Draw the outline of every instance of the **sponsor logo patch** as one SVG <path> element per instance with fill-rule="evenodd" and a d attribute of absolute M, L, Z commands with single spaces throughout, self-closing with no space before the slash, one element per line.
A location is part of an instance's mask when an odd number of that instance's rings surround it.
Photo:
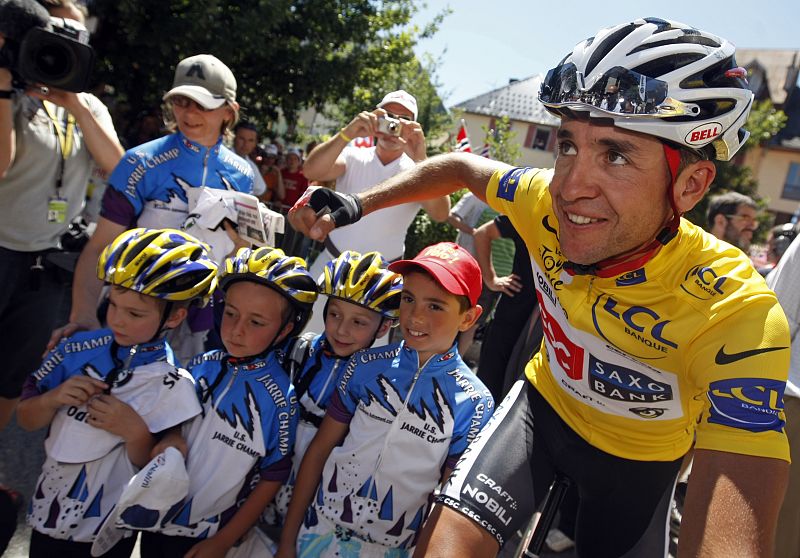
<path fill-rule="evenodd" d="M 541 312 L 543 329 L 549 350 L 548 353 L 572 380 L 582 380 L 583 372 L 584 350 L 569 339 L 555 318 L 549 313 L 540 293 L 537 292 Z"/>
<path fill-rule="evenodd" d="M 704 124 L 693 129 L 685 137 L 685 142 L 690 145 L 704 145 L 712 141 L 721 133 L 722 127 L 720 123 L 714 122 Z"/>
<path fill-rule="evenodd" d="M 622 402 L 638 402 L 647 403 L 672 401 L 673 397 L 672 387 L 666 383 L 657 381 L 641 372 L 614 364 L 602 361 L 590 354 L 589 361 L 590 389 L 600 396 Z M 646 418 L 656 418 L 664 413 L 662 409 L 661 413 L 653 414 Z M 641 412 L 630 409 L 634 413 L 644 416 Z"/>
<path fill-rule="evenodd" d="M 783 395 L 786 382 L 761 378 L 736 378 L 711 382 L 707 396 L 711 404 L 708 422 L 753 432 L 782 431 L 785 423 L 783 416 Z"/>
<path fill-rule="evenodd" d="M 620 287 L 637 285 L 643 283 L 647 281 L 644 268 L 639 268 L 641 269 L 634 270 L 616 278 L 615 285 Z"/>
<path fill-rule="evenodd" d="M 497 191 L 497 197 L 509 201 L 514 201 L 515 192 L 519 184 L 520 179 L 527 168 L 516 168 L 507 172 L 500 178 Z"/>
<path fill-rule="evenodd" d="M 702 300 L 709 300 L 721 295 L 725 295 L 728 289 L 724 286 L 729 279 L 725 276 L 719 276 L 712 267 L 694 266 L 688 270 L 680 287 L 686 293 L 695 298 Z"/>
<path fill-rule="evenodd" d="M 749 350 L 738 352 L 725 352 L 725 345 L 723 345 L 716 354 L 715 359 L 715 363 L 719 365 L 725 365 L 733 363 L 743 359 L 761 354 L 785 349 L 789 347 L 771 347 Z"/>
<path fill-rule="evenodd" d="M 625 348 L 626 352 L 640 359 L 656 359 L 663 358 L 669 350 L 678 348 L 677 344 L 668 337 L 668 327 L 672 321 L 663 318 L 656 312 L 648 307 L 635 305 L 629 307 L 622 304 L 612 297 L 607 295 L 599 295 L 592 307 L 592 318 L 597 333 L 608 342 L 618 348 L 629 347 L 628 339 L 632 339 L 640 344 L 641 349 L 635 352 Z"/>

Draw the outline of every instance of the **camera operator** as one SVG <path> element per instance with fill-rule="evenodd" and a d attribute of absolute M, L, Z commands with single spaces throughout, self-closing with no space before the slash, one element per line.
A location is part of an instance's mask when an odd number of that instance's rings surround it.
<path fill-rule="evenodd" d="M 421 125 L 417 122 L 418 110 L 416 99 L 403 89 L 386 94 L 375 110 L 361 112 L 334 137 L 313 149 L 304 164 L 303 171 L 309 181 L 336 181 L 336 191 L 356 194 L 413 166 L 426 158 L 425 136 Z M 325 264 L 345 250 L 353 250 L 363 253 L 377 250 L 389 261 L 403 257 L 406 231 L 420 209 L 424 209 L 434 221 L 442 222 L 447 219 L 450 209 L 449 196 L 443 196 L 420 203 L 409 203 L 379 211 L 362 219 L 353 226 L 333 231 L 325 241 L 325 247 L 310 268 L 311 275 L 316 278 L 321 274 Z M 320 298 L 305 331 L 323 331 L 323 302 Z M 368 148 L 347 147 L 353 139 L 358 137 L 375 137 L 375 146 Z M 376 344 L 383 345 L 387 337 Z"/>
<path fill-rule="evenodd" d="M 71 277 L 51 262 L 49 257 L 60 249 L 60 239 L 82 208 L 93 161 L 107 173 L 112 170 L 123 154 L 108 109 L 92 94 L 67 92 L 51 87 L 32 85 L 24 89 L 14 89 L 12 71 L 0 67 L 0 224 L 0 350 L 5 358 L 0 385 L 0 429 L 6 425 L 18 400 L 25 377 L 37 367 L 52 329 L 67 318 Z M 63 0 L 52 7 L 51 15 L 66 15 L 80 20 L 50 19 L 53 28 L 69 26 L 82 29 L 83 15 L 72 3 Z M 29 11 L 41 10 L 43 23 L 47 22 L 48 13 L 31 1 Z M 0 32 L 0 48 L 5 44 L 5 36 Z"/>

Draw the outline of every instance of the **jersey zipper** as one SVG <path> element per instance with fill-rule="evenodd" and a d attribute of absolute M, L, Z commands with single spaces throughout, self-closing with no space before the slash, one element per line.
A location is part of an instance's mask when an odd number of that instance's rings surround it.
<path fill-rule="evenodd" d="M 385 453 L 387 447 L 390 442 L 394 430 L 402 415 L 406 413 L 408 402 L 415 386 L 423 370 L 431 360 L 438 355 L 433 355 L 421 366 L 420 366 L 415 374 L 408 392 L 403 403 L 402 409 L 398 413 L 391 425 L 390 430 L 387 434 L 377 462 L 374 468 L 370 484 L 368 488 L 367 495 L 371 493 L 375 483 L 375 474 L 379 470 L 382 463 L 382 459 Z M 362 516 L 362 520 L 361 524 L 363 527 L 363 520 L 365 516 Z"/>
<path fill-rule="evenodd" d="M 218 406 L 234 383 L 238 370 L 238 365 L 234 365 L 232 369 L 232 374 L 230 380 L 222 391 L 212 407 L 216 413 Z M 213 397 L 213 393 L 209 395 Z"/>
<path fill-rule="evenodd" d="M 208 161 L 212 148 L 207 148 L 203 160 L 203 172 L 202 177 L 201 186 L 206 186 L 206 182 L 208 166 Z"/>
<path fill-rule="evenodd" d="M 328 376 L 324 385 L 319 393 L 320 397 L 326 392 L 327 388 L 331 381 L 336 375 L 336 372 L 339 366 L 343 359 L 336 359 L 332 368 Z M 312 400 L 318 408 L 322 409 L 318 401 L 311 397 Z"/>

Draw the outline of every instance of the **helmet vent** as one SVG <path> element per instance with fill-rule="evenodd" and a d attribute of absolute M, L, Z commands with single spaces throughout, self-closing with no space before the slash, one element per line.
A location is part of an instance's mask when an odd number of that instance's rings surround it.
<path fill-rule="evenodd" d="M 371 266 L 373 264 L 373 260 L 370 258 L 361 258 L 358 263 L 353 273 L 354 278 L 358 281 Z"/>
<path fill-rule="evenodd" d="M 600 61 L 604 59 L 609 52 L 620 42 L 637 28 L 639 25 L 635 23 L 631 23 L 606 36 L 600 45 L 596 46 L 589 60 L 586 65 L 585 75 L 589 75 L 594 69 Z"/>
<path fill-rule="evenodd" d="M 150 234 L 137 239 L 133 249 L 126 254 L 122 262 L 122 267 L 124 267 L 131 263 L 141 252 L 147 248 L 153 240 L 161 234 L 161 232 L 156 230 Z"/>
<path fill-rule="evenodd" d="M 182 274 L 157 286 L 154 290 L 156 293 L 171 294 L 178 292 L 182 292 L 195 286 L 203 283 L 211 272 L 209 269 L 204 269 Z"/>
<path fill-rule="evenodd" d="M 691 64 L 701 59 L 705 58 L 705 55 L 698 53 L 685 53 L 681 54 L 662 58 L 651 61 L 631 69 L 640 74 L 654 78 L 658 78 L 667 74 L 675 70 Z"/>

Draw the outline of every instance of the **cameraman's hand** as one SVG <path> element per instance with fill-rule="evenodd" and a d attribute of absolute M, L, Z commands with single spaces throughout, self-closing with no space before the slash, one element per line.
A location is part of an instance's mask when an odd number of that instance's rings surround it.
<path fill-rule="evenodd" d="M 55 104 L 63 107 L 69 112 L 73 114 L 77 113 L 79 109 L 84 108 L 81 100 L 77 93 L 71 92 L 39 84 L 25 90 L 27 94 L 35 98 L 45 101 L 49 101 Z"/>
<path fill-rule="evenodd" d="M 426 145 L 425 136 L 422 127 L 418 122 L 412 121 L 404 121 L 401 134 L 401 138 L 406 141 L 405 151 L 408 156 L 416 162 L 421 162 L 427 158 Z"/>

